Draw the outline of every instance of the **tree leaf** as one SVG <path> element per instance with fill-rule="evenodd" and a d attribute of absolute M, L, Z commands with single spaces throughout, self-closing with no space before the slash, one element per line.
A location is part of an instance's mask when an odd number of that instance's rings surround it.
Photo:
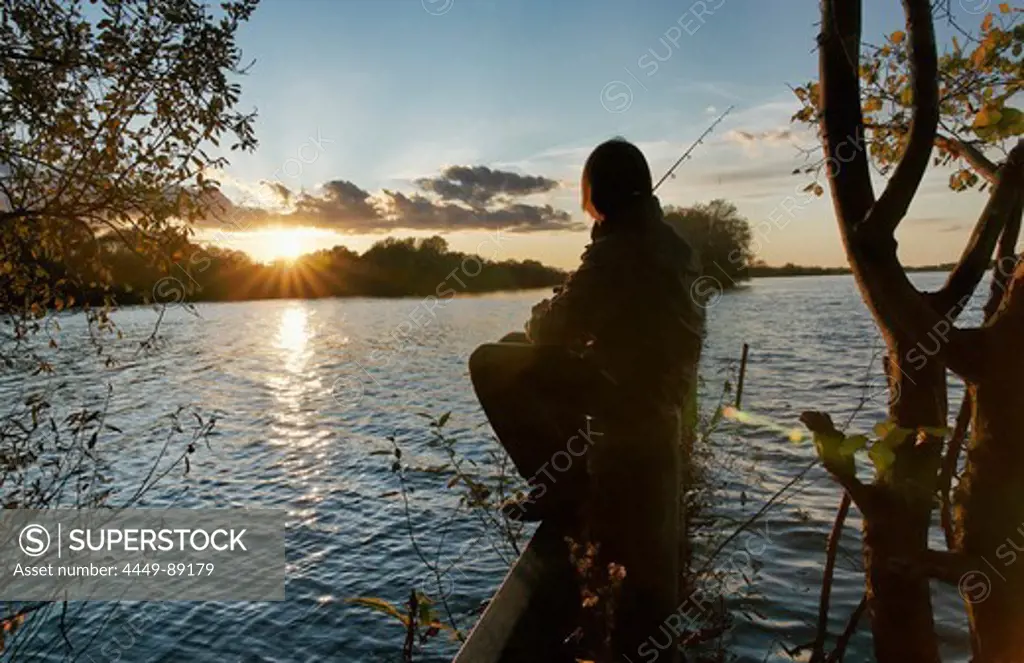
<path fill-rule="evenodd" d="M 843 454 L 841 449 L 844 438 L 841 434 L 837 435 L 814 433 L 814 444 L 819 457 L 823 464 L 831 471 L 844 476 L 852 476 L 856 473 L 852 454 Z"/>
<path fill-rule="evenodd" d="M 1009 107 L 1004 107 L 1001 113 L 1001 117 L 997 124 L 999 130 L 1003 135 L 1012 136 L 1024 133 L 1024 113 L 1015 108 Z"/>
<path fill-rule="evenodd" d="M 876 436 L 880 438 L 884 437 L 897 425 L 890 419 L 878 423 L 873 427 L 873 431 Z"/>
<path fill-rule="evenodd" d="M 880 476 L 886 473 L 895 460 L 895 454 L 893 450 L 886 445 L 880 442 L 876 442 L 869 450 L 868 455 L 874 466 L 878 475 Z"/>
<path fill-rule="evenodd" d="M 867 446 L 868 440 L 867 436 L 863 435 L 853 435 L 845 438 L 839 448 L 839 452 L 844 455 L 851 455 Z"/>
<path fill-rule="evenodd" d="M 354 597 L 345 601 L 392 617 L 398 620 L 404 625 L 408 626 L 408 618 L 397 607 L 383 599 L 371 597 Z"/>
<path fill-rule="evenodd" d="M 1002 117 L 1000 111 L 991 106 L 986 106 L 976 115 L 972 126 L 975 129 L 984 128 L 998 123 Z"/>

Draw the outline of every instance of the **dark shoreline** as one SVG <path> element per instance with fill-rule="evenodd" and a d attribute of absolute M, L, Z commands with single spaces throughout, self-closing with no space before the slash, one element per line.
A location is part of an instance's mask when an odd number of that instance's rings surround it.
<path fill-rule="evenodd" d="M 750 278 L 765 278 L 799 276 L 819 276 L 852 275 L 852 271 L 846 267 L 836 267 L 832 268 L 822 267 L 788 266 L 782 267 L 752 267 L 748 269 L 747 274 Z M 910 267 L 905 267 L 905 271 L 909 273 L 927 272 L 948 273 L 956 266 L 952 263 L 947 264 Z"/>

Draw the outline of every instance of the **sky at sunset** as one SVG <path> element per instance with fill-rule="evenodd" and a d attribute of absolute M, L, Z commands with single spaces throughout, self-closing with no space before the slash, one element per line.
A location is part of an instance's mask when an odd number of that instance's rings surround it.
<path fill-rule="evenodd" d="M 220 177 L 224 192 L 235 204 L 268 208 L 241 233 L 201 230 L 199 237 L 264 259 L 342 244 L 360 252 L 382 237 L 442 234 L 453 248 L 497 258 L 533 259 L 564 268 L 574 267 L 589 236 L 579 202 L 579 172 L 590 148 L 617 134 L 637 143 L 649 158 L 656 179 L 730 105 L 734 110 L 658 192 L 663 204 L 686 205 L 722 197 L 735 203 L 754 228 L 756 253 L 770 264 L 845 265 L 830 201 L 800 193 L 810 176 L 790 174 L 804 160 L 800 149 L 817 149 L 814 135 L 788 121 L 799 105 L 787 86 L 804 84 L 816 74 L 817 0 L 647 0 L 643 2 L 564 0 L 264 0 L 240 36 L 246 58 L 256 61 L 243 83 L 242 110 L 258 109 L 256 153 L 231 155 L 232 163 Z M 955 260 L 984 202 L 984 194 L 947 190 L 948 171 L 932 169 L 899 232 L 901 257 L 907 265 Z M 864 39 L 875 42 L 903 25 L 901 4 L 893 0 L 865 0 Z M 984 0 L 952 0 L 963 24 L 975 28 L 990 4 Z M 949 27 L 938 24 L 940 39 L 948 38 Z M 262 228 L 284 224 L 288 232 Z"/>

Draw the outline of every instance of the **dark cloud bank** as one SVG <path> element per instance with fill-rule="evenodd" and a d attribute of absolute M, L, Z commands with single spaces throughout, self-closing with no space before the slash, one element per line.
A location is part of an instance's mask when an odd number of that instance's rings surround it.
<path fill-rule="evenodd" d="M 495 170 L 485 166 L 451 166 L 435 177 L 417 179 L 415 183 L 420 191 L 409 194 L 388 190 L 373 194 L 348 180 L 335 180 L 325 183 L 317 193 L 298 193 L 278 182 L 261 182 L 276 199 L 291 206 L 292 212 L 280 215 L 252 205 L 236 205 L 221 195 L 210 207 L 211 212 L 204 226 L 232 230 L 256 229 L 270 225 L 312 226 L 347 233 L 385 233 L 400 229 L 443 231 L 504 229 L 509 232 L 528 232 L 558 230 L 579 230 L 587 227 L 583 223 L 573 220 L 569 213 L 551 206 L 522 202 L 523 197 L 551 191 L 558 187 L 558 182 L 546 177 Z"/>

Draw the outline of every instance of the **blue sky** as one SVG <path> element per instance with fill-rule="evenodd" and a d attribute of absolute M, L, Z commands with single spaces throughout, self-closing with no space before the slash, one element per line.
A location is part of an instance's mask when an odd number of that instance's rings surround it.
<path fill-rule="evenodd" d="M 755 228 L 755 248 L 768 263 L 841 264 L 845 263 L 828 198 L 810 201 L 798 191 L 808 180 L 789 174 L 802 160 L 798 146 L 815 147 L 813 136 L 788 123 L 798 104 L 786 84 L 799 85 L 815 76 L 818 0 L 597 1 L 571 0 L 264 0 L 240 36 L 245 55 L 256 62 L 243 84 L 242 109 L 257 107 L 260 146 L 254 154 L 234 155 L 223 179 L 227 194 L 238 202 L 254 192 L 260 180 L 275 180 L 294 191 L 315 192 L 325 182 L 344 179 L 373 194 L 381 190 L 416 192 L 416 178 L 435 177 L 448 165 L 482 166 L 558 180 L 559 187 L 530 197 L 530 204 L 550 204 L 585 222 L 578 201 L 578 175 L 589 148 L 617 134 L 640 144 L 658 177 L 726 106 L 736 108 L 659 192 L 663 203 L 682 205 L 723 197 L 734 202 Z M 954 260 L 985 201 L 981 194 L 948 192 L 944 172 L 930 173 L 900 232 L 902 257 L 909 265 Z M 564 267 L 573 267 L 588 238 L 586 231 L 545 231 L 502 234 L 500 258 L 533 258 Z M 903 26 L 901 5 L 894 0 L 866 0 L 864 38 L 873 42 Z M 300 236 L 303 248 L 311 250 L 340 243 L 361 250 L 384 235 L 323 231 Z M 221 235 L 220 242 L 267 258 L 275 243 L 260 234 Z M 473 252 L 489 233 L 476 230 L 444 233 L 453 247 Z M 985 0 L 953 0 L 965 24 L 976 27 L 988 5 Z M 432 234 L 427 230 L 391 229 L 397 236 Z"/>

